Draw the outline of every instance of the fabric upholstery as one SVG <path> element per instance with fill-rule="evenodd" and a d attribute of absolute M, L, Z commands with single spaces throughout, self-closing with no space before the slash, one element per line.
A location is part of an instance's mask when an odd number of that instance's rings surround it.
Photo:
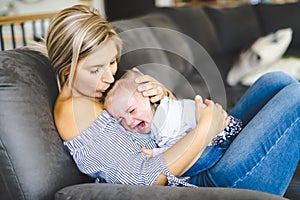
<path fill-rule="evenodd" d="M 163 14 L 168 16 L 178 27 L 178 31 L 182 32 L 196 41 L 200 44 L 206 49 L 208 53 L 213 54 L 219 50 L 219 45 L 216 31 L 210 19 L 209 19 L 202 6 L 194 6 L 192 7 L 187 7 L 167 8 L 163 8 L 157 11 Z M 188 22 L 193 22 L 194 26 L 187 26 Z"/>
<path fill-rule="evenodd" d="M 112 23 L 119 33 L 123 41 L 124 48 L 122 58 L 121 56 L 120 68 L 129 68 L 136 67 L 144 73 L 152 76 L 164 84 L 174 92 L 177 97 L 186 97 L 193 98 L 196 93 L 206 97 L 208 96 L 207 88 L 201 76 L 190 63 L 194 61 L 194 53 L 183 37 L 178 33 L 178 28 L 173 21 L 168 18 L 168 17 L 158 13 L 154 13 L 133 19 L 116 21 Z M 143 27 L 147 27 L 149 28 L 139 29 Z M 183 84 L 183 82 L 187 83 L 189 84 Z"/>
<path fill-rule="evenodd" d="M 118 20 L 126 18 L 129 18 L 136 17 L 150 11 L 155 8 L 155 0 L 142 0 L 144 1 L 136 0 L 128 0 L 124 1 L 116 0 L 104 0 L 105 14 L 109 21 Z"/>
<path fill-rule="evenodd" d="M 113 196 L 113 199 L 123 199 L 138 200 L 142 199 L 153 200 L 161 199 L 170 200 L 179 199 L 183 200 L 188 199 L 194 199 L 217 200 L 250 200 L 259 199 L 278 200 L 283 198 L 274 195 L 258 192 L 247 190 L 238 189 L 212 188 L 194 188 L 172 187 L 148 186 L 117 185 L 103 184 L 83 184 L 67 187 L 57 193 L 55 197 L 56 200 L 74 199 L 89 199 L 100 200 L 111 199 Z"/>
<path fill-rule="evenodd" d="M 220 9 L 210 8 L 209 7 L 205 8 L 205 11 L 208 15 L 214 25 L 216 29 L 221 47 L 222 53 L 235 53 L 241 50 L 251 44 L 255 39 L 261 35 L 261 31 L 259 25 L 259 24 L 254 11 L 251 5 L 246 4 L 238 7 Z"/>
<path fill-rule="evenodd" d="M 68 152 L 64 148 L 56 130 L 52 113 L 55 100 L 58 94 L 57 87 L 53 71 L 46 57 L 34 51 L 25 48 L 0 52 L 0 199 L 44 200 L 51 199 L 113 199 L 117 198 L 126 199 L 192 199 L 196 198 L 207 199 L 284 199 L 275 196 L 253 191 L 223 188 L 203 188 L 161 187 L 97 184 L 82 184 L 92 182 L 92 180 L 79 172 Z M 268 22 L 276 26 L 284 22 L 280 20 L 274 21 L 266 17 L 264 23 L 257 21 L 257 17 L 248 5 L 236 8 L 218 9 L 208 8 L 204 10 L 200 7 L 157 9 L 150 14 L 125 20 L 114 21 L 113 24 L 124 39 L 124 54 L 121 59 L 120 68 L 129 68 L 137 66 L 164 83 L 173 90 L 178 97 L 193 98 L 194 93 L 199 93 L 205 97 L 207 93 L 207 87 L 203 77 L 200 77 L 193 64 L 206 68 L 211 66 L 206 57 L 208 51 L 221 76 L 224 79 L 241 48 L 246 48 L 247 44 L 252 42 L 262 34 L 262 25 Z M 228 111 L 232 107 L 247 88 L 239 85 L 230 88 L 224 81 L 227 97 Z M 299 199 L 300 195 L 299 166 L 285 196 L 292 199 Z M 207 52 L 191 48 L 187 38 L 176 35 L 171 31 L 180 32 L 192 38 L 207 49 Z M 146 26 L 146 27 L 159 27 L 164 31 L 158 34 L 157 29 L 145 29 L 141 32 L 131 32 L 133 35 L 122 33 Z M 299 52 L 299 46 L 292 44 L 288 51 L 290 55 Z M 274 9 L 279 12 L 279 6 L 269 6 L 270 12 Z M 295 31 L 293 36 L 299 38 L 299 32 Z M 291 15 L 295 15 L 299 11 L 292 10 Z M 135 47 L 150 47 L 136 50 Z M 287 15 L 281 17 L 290 19 Z M 194 15 L 197 20 L 192 20 Z M 148 13 L 149 9 L 144 10 Z"/>
<path fill-rule="evenodd" d="M 260 22 L 261 22 L 261 27 L 264 34 L 268 34 L 277 31 L 278 29 L 291 27 L 293 31 L 293 38 L 291 44 L 292 46 L 297 47 L 299 48 L 300 44 L 300 28 L 299 24 L 300 14 L 300 3 L 298 2 L 296 3 L 290 3 L 281 5 L 279 4 L 261 4 L 254 7 Z"/>
<path fill-rule="evenodd" d="M 64 149 L 55 127 L 52 114 L 52 110 L 58 91 L 51 66 L 45 57 L 36 52 L 28 50 L 15 50 L 10 51 L 0 52 L 0 125 L 1 129 L 0 134 L 0 170 L 1 174 L 0 179 L 0 199 L 53 199 L 53 194 L 62 187 L 82 182 L 90 181 L 90 179 L 79 173 L 67 151 Z"/>

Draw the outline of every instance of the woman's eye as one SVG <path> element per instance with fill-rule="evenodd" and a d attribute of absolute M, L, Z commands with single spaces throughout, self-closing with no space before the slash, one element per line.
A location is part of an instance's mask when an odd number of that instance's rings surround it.
<path fill-rule="evenodd" d="M 97 70 L 91 71 L 91 74 L 95 74 L 99 72 L 98 68 Z"/>
<path fill-rule="evenodd" d="M 99 72 L 99 66 L 97 69 L 90 71 L 91 74 L 95 74 Z"/>
<path fill-rule="evenodd" d="M 109 64 L 112 65 L 116 62 L 116 59 L 114 60 Z"/>

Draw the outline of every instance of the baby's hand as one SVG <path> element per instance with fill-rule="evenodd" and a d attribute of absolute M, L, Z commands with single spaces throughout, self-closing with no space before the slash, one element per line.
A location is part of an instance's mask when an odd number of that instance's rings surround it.
<path fill-rule="evenodd" d="M 148 158 L 152 158 L 153 156 L 153 150 L 151 149 L 147 149 L 146 147 L 142 147 L 141 150 L 142 153 Z"/>

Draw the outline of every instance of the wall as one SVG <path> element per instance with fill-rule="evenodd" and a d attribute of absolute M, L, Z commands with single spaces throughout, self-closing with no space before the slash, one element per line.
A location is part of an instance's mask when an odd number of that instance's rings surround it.
<path fill-rule="evenodd" d="M 20 1 L 22 0 L 0 0 L 0 14 L 3 13 L 9 13 L 9 15 L 35 14 L 51 12 L 56 12 L 70 6 L 78 4 L 82 1 L 79 0 L 30 0 L 36 3 L 26 3 L 25 4 L 26 0 Z M 4 41 L 5 49 L 9 49 L 13 48 L 12 45 L 12 39 L 10 26 L 3 26 L 2 28 Z M 21 26 L 18 24 L 14 26 L 16 45 L 18 47 L 22 46 L 22 37 Z M 29 22 L 24 24 L 25 31 L 27 40 L 29 42 L 33 40 L 33 24 Z M 103 16 L 105 16 L 103 0 L 92 0 L 92 6 L 98 9 Z M 36 25 L 37 36 L 42 36 L 41 29 L 40 30 L 41 25 L 40 21 L 36 21 Z M 44 26 L 46 32 L 48 25 L 50 21 L 46 21 Z M 10 4 L 8 3 L 12 3 L 13 7 L 7 12 L 7 8 L 11 8 L 10 6 L 5 6 Z M 3 12 L 1 12 L 1 7 L 2 9 Z M 4 12 L 5 10 L 6 8 L 6 12 Z"/>
<path fill-rule="evenodd" d="M 34 0 L 30 0 L 34 2 L 35 3 L 26 3 L 25 4 L 26 0 L 20 1 L 22 0 L 0 0 L 0 8 L 7 7 L 6 4 L 7 6 L 10 2 L 13 6 L 13 9 L 10 13 L 14 15 L 23 14 L 41 13 L 46 12 L 55 12 L 72 5 L 80 3 L 80 0 Z M 99 10 L 102 15 L 105 15 L 103 0 L 92 0 L 92 5 Z"/>

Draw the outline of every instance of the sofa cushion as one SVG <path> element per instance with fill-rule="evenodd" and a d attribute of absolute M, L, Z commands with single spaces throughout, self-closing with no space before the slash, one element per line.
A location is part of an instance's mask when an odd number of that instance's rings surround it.
<path fill-rule="evenodd" d="M 64 188 L 56 193 L 55 200 L 61 200 L 70 199 L 74 200 L 91 199 L 95 200 L 110 199 L 122 199 L 141 200 L 139 199 L 156 200 L 158 199 L 163 200 L 179 200 L 194 199 L 217 200 L 267 200 L 283 200 L 284 198 L 274 195 L 257 191 L 249 190 L 245 189 L 229 188 L 216 188 L 202 187 L 196 188 L 190 187 L 148 186 L 137 185 L 107 184 L 81 184 Z"/>
<path fill-rule="evenodd" d="M 255 14 L 254 10 L 250 4 L 245 4 L 237 7 L 221 8 L 223 9 L 206 7 L 205 10 L 215 27 L 219 40 L 221 48 L 221 53 L 237 53 L 243 49 L 248 47 L 252 44 L 254 40 L 261 36 L 261 32 L 259 24 Z"/>
<path fill-rule="evenodd" d="M 293 38 L 291 44 L 292 47 L 296 47 L 296 45 L 299 49 L 300 43 L 300 28 L 299 24 L 300 14 L 300 2 L 296 2 L 298 3 L 276 4 L 260 4 L 256 6 L 255 5 L 255 10 L 260 21 L 262 29 L 264 34 L 267 34 L 275 31 L 282 28 L 288 28 L 288 27 L 292 28 L 293 32 Z"/>

